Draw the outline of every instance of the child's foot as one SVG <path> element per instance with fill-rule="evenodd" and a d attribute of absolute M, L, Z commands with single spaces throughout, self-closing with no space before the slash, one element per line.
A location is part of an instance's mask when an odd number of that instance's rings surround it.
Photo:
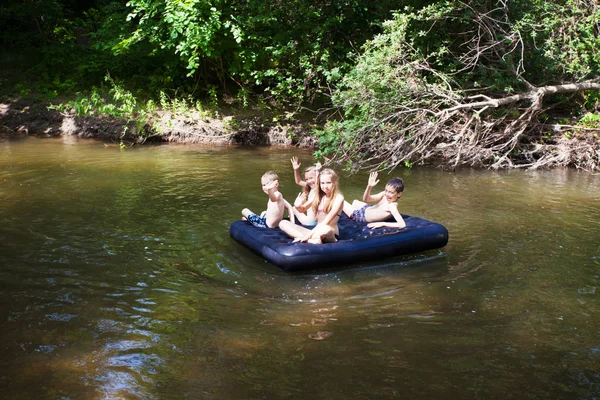
<path fill-rule="evenodd" d="M 247 218 L 244 216 L 243 215 L 242 220 L 247 221 Z"/>
<path fill-rule="evenodd" d="M 325 234 L 320 236 L 321 242 L 324 243 L 333 243 L 337 242 L 337 239 L 336 239 L 334 234 L 331 232 L 332 233 Z"/>
<path fill-rule="evenodd" d="M 312 238 L 307 241 L 308 243 L 317 244 L 321 244 L 323 243 L 321 239 L 322 238 Z"/>

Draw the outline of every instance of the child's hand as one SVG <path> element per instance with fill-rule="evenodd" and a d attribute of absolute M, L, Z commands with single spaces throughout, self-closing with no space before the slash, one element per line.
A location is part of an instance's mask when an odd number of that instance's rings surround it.
<path fill-rule="evenodd" d="M 322 164 L 319 162 L 316 163 L 314 168 L 318 171 L 322 169 Z"/>
<path fill-rule="evenodd" d="M 294 207 L 298 207 L 305 203 L 307 200 L 307 194 L 304 192 L 300 192 L 294 202 Z"/>
<path fill-rule="evenodd" d="M 293 243 L 303 242 L 307 242 L 309 238 L 310 237 L 298 237 L 293 240 Z"/>
<path fill-rule="evenodd" d="M 296 170 L 300 168 L 301 163 L 299 161 L 297 156 L 293 156 L 290 160 L 292 164 L 294 170 Z"/>
<path fill-rule="evenodd" d="M 381 228 L 385 226 L 385 223 L 381 222 L 372 222 L 367 225 L 368 228 L 372 229 Z"/>
<path fill-rule="evenodd" d="M 369 187 L 373 187 L 376 186 L 379 181 L 380 180 L 377 180 L 378 173 L 376 172 L 372 172 L 369 177 L 368 184 Z"/>
<path fill-rule="evenodd" d="M 312 237 L 312 232 L 313 231 L 309 232 L 306 236 L 301 239 L 302 242 L 308 242 Z"/>
<path fill-rule="evenodd" d="M 265 190 L 269 191 L 277 187 L 277 180 L 273 180 L 265 185 Z"/>

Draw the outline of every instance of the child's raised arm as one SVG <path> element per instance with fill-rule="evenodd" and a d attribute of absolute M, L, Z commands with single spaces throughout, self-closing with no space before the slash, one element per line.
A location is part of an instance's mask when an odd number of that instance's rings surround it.
<path fill-rule="evenodd" d="M 384 194 L 384 192 L 379 193 L 375 195 L 371 195 L 371 191 L 374 186 L 376 186 L 379 181 L 380 180 L 377 180 L 378 173 L 376 172 L 371 172 L 369 177 L 368 184 L 363 195 L 363 201 L 366 202 L 375 202 L 379 201 L 383 198 Z"/>
<path fill-rule="evenodd" d="M 306 186 L 306 182 L 302 180 L 300 174 L 299 169 L 301 164 L 297 156 L 293 156 L 290 160 L 294 171 L 294 175 L 295 183 L 303 188 Z"/>
<path fill-rule="evenodd" d="M 294 210 L 290 203 L 288 202 L 284 199 L 284 204 L 287 210 L 290 222 L 293 224 L 295 224 L 295 219 Z"/>
<path fill-rule="evenodd" d="M 294 202 L 294 207 L 298 208 L 299 207 L 300 207 L 305 203 L 307 202 L 307 198 L 308 196 L 306 192 L 304 191 L 303 191 L 299 193 Z M 303 213 L 306 210 L 302 210 Z"/>
<path fill-rule="evenodd" d="M 273 202 L 277 202 L 279 199 L 281 195 L 277 190 L 278 182 L 279 181 L 275 180 L 268 183 L 265 188 L 269 197 L 269 200 Z"/>

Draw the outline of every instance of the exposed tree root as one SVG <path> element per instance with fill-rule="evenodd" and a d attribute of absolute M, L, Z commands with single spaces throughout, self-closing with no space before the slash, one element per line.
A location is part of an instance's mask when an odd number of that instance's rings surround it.
<path fill-rule="evenodd" d="M 424 98 L 429 97 L 428 103 L 438 105 L 428 109 L 416 107 L 398 107 L 398 111 L 376 121 L 356 135 L 333 157 L 333 161 L 355 160 L 352 169 L 391 169 L 405 163 L 429 163 L 435 160 L 440 166 L 451 169 L 461 165 L 465 165 L 495 169 L 510 168 L 523 168 L 532 169 L 562 166 L 573 166 L 589 171 L 600 171 L 600 129 L 580 128 L 576 126 L 545 125 L 538 122 L 539 114 L 545 111 L 542 105 L 545 95 L 557 93 L 574 93 L 586 90 L 600 90 L 600 81 L 594 80 L 586 82 L 533 88 L 525 93 L 498 98 L 491 98 L 480 95 L 450 102 L 447 96 L 438 93 L 437 103 L 434 94 L 430 92 L 412 96 Z"/>

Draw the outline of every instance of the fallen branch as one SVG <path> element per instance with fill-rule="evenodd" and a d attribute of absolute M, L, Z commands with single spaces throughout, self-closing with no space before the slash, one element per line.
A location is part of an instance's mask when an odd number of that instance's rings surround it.
<path fill-rule="evenodd" d="M 538 101 L 547 94 L 564 93 L 571 93 L 589 90 L 600 90 L 600 82 L 597 79 L 579 83 L 573 83 L 558 85 L 553 85 L 535 88 L 527 92 L 497 99 L 488 98 L 483 101 L 460 104 L 440 111 L 435 115 L 460 110 L 471 110 L 479 108 L 484 109 L 490 107 L 498 107 L 519 102 L 525 100 Z"/>

